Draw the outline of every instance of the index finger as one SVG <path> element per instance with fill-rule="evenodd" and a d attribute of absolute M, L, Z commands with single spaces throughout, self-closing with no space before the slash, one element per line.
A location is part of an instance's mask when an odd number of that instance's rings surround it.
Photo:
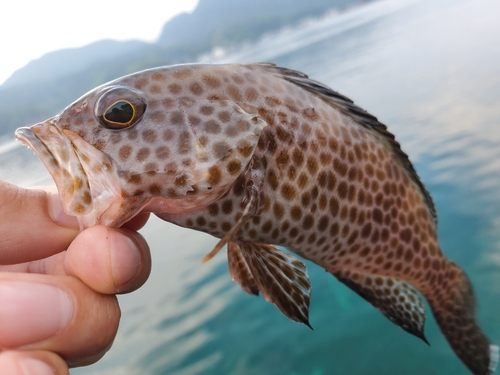
<path fill-rule="evenodd" d="M 44 258 L 65 250 L 79 232 L 77 219 L 64 213 L 58 196 L 41 190 L 24 189 L 0 180 L 0 264 L 16 264 Z"/>

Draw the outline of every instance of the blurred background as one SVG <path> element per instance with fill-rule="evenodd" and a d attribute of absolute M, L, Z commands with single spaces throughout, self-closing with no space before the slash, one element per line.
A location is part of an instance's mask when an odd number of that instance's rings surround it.
<path fill-rule="evenodd" d="M 14 129 L 47 119 L 97 85 L 134 71 L 161 65 L 191 62 L 238 62 L 269 61 L 304 72 L 354 100 L 388 126 L 405 149 L 435 201 L 439 215 L 439 234 L 443 251 L 466 270 L 477 292 L 479 321 L 490 338 L 500 344 L 500 2 L 496 0 L 388 0 L 362 2 L 354 0 L 208 0 L 177 2 L 86 1 L 78 3 L 46 1 L 4 11 L 1 30 L 0 101 L 0 179 L 26 186 L 52 183 L 41 162 L 27 149 L 14 141 Z M 71 371 L 75 375 L 197 374 L 230 375 L 365 375 L 468 374 L 437 328 L 429 310 L 426 332 L 430 347 L 391 323 L 372 307 L 315 264 L 307 263 L 313 287 L 310 318 L 314 330 L 288 320 L 261 297 L 246 296 L 230 279 L 226 258 L 222 253 L 204 266 L 199 262 L 216 242 L 214 238 L 154 219 L 141 231 L 149 242 L 153 253 L 153 273 L 143 289 L 120 298 L 124 316 L 114 345 L 100 363 Z"/>

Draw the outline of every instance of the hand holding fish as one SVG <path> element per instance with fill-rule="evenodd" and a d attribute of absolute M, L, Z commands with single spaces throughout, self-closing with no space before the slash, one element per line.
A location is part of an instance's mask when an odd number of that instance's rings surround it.
<path fill-rule="evenodd" d="M 103 226 L 95 226 L 79 233 L 77 219 L 63 213 L 58 197 L 46 191 L 25 189 L 0 181 L 0 301 L 0 367 L 4 374 L 68 374 L 68 367 L 88 365 L 100 359 L 110 347 L 116 334 L 120 317 L 120 309 L 115 294 L 130 292 L 140 287 L 149 275 L 151 264 L 149 249 L 144 239 L 135 231 L 145 224 L 148 215 L 140 215 L 119 229 L 110 229 Z"/>

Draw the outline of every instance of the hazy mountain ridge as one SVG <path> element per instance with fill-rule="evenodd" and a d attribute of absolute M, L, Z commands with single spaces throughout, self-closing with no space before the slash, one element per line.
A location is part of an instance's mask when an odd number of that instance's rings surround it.
<path fill-rule="evenodd" d="M 101 40 L 94 43 L 78 48 L 71 48 L 59 50 L 47 53 L 38 59 L 30 61 L 26 66 L 13 73 L 4 83 L 1 87 L 1 89 L 44 79 L 44 77 L 54 75 L 66 75 L 80 70 L 88 66 L 97 60 L 105 59 L 108 56 L 117 57 L 132 52 L 137 49 L 144 47 L 147 43 L 132 40 L 128 41 Z"/>
<path fill-rule="evenodd" d="M 0 134 L 11 133 L 20 126 L 26 126 L 54 115 L 79 97 L 95 87 L 108 81 L 136 71 L 157 66 L 195 61 L 198 56 L 211 50 L 217 46 L 230 46 L 246 41 L 253 41 L 265 33 L 297 22 L 305 18 L 318 16 L 333 8 L 339 9 L 361 2 L 357 0 L 278 0 L 271 2 L 265 0 L 201 0 L 196 9 L 191 13 L 180 14 L 166 23 L 158 42 L 153 44 L 137 41 L 124 41 L 101 40 L 81 48 L 61 50 L 49 53 L 15 72 L 0 88 Z"/>

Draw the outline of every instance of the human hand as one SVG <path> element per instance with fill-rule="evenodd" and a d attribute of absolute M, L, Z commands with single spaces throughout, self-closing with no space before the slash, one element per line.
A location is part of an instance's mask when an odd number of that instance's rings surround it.
<path fill-rule="evenodd" d="M 115 294 L 131 292 L 143 285 L 150 273 L 151 259 L 148 246 L 142 236 L 136 232 L 149 219 L 147 214 L 139 215 L 119 229 L 112 229 L 101 226 L 91 227 L 78 234 L 78 224 L 76 218 L 64 214 L 57 196 L 41 190 L 28 190 L 0 181 L 0 367 L 2 373 L 14 375 L 57 375 L 68 374 L 68 368 L 91 364 L 100 359 L 110 347 L 117 332 L 120 316 L 120 309 Z"/>

